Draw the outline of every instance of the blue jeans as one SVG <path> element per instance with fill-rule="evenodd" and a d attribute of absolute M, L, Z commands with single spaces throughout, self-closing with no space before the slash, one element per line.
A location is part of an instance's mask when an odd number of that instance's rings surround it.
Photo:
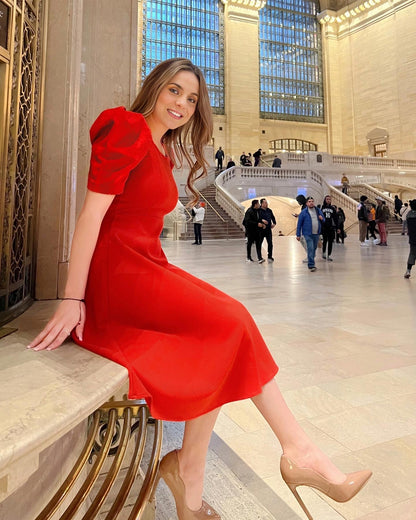
<path fill-rule="evenodd" d="M 308 267 L 309 268 L 311 268 L 315 266 L 315 255 L 319 239 L 319 235 L 317 234 L 314 234 L 310 235 L 305 235 L 304 237 L 307 245 Z"/>

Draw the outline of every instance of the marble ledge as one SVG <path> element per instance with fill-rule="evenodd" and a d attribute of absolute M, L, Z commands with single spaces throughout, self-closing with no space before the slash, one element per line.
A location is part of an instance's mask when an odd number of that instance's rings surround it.
<path fill-rule="evenodd" d="M 70 341 L 53 351 L 36 352 L 26 349 L 27 344 L 42 328 L 53 312 L 56 305 L 54 301 L 36 303 L 22 315 L 7 325 L 18 329 L 15 333 L 0 339 L 0 501 L 20 487 L 38 467 L 39 454 L 84 420 L 126 384 L 128 380 L 128 373 L 124 367 L 81 348 Z"/>

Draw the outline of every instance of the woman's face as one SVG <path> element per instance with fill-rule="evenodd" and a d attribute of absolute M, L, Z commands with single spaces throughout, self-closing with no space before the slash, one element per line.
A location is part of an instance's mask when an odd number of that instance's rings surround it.
<path fill-rule="evenodd" d="M 330 205 L 331 203 L 331 198 L 330 196 L 326 196 L 325 199 L 326 204 Z"/>
<path fill-rule="evenodd" d="M 198 100 L 199 92 L 199 81 L 197 77 L 193 72 L 187 71 L 181 71 L 175 75 L 167 85 L 162 90 L 156 102 L 154 110 L 148 119 L 152 124 L 157 126 L 164 134 L 169 129 L 173 130 L 186 124 L 194 114 Z"/>

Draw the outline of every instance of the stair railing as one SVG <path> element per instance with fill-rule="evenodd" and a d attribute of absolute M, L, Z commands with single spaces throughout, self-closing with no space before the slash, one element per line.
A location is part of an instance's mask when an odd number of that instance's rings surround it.
<path fill-rule="evenodd" d="M 352 186 L 358 189 L 358 199 L 362 195 L 367 196 L 372 202 L 378 197 L 382 198 L 386 203 L 392 215 L 394 212 L 394 199 L 382 192 L 372 186 L 365 183 L 353 183 Z"/>
<path fill-rule="evenodd" d="M 198 196 L 206 203 L 217 216 L 222 222 L 226 227 L 226 236 L 228 240 L 229 238 L 229 224 L 221 215 L 212 205 L 201 192 L 197 189 Z"/>

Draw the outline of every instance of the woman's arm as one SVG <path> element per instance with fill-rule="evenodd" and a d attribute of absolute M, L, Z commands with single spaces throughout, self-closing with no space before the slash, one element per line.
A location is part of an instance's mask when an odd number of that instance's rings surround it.
<path fill-rule="evenodd" d="M 65 288 L 64 299 L 60 304 L 53 316 L 41 333 L 32 341 L 28 347 L 34 350 L 52 350 L 60 346 L 74 328 L 78 337 L 82 340 L 83 331 L 85 320 L 85 306 L 83 302 L 90 264 L 96 244 L 102 221 L 115 195 L 102 194 L 93 192 L 88 190 L 85 201 L 77 222 L 72 243 L 67 282 Z"/>

